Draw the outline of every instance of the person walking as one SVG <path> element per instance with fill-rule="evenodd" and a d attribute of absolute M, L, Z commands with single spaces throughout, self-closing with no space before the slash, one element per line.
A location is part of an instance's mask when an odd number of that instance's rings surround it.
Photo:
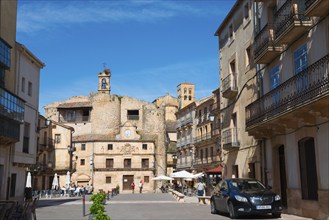
<path fill-rule="evenodd" d="M 206 186 L 202 181 L 200 178 L 196 186 L 198 197 L 201 196 L 205 195 L 204 194 L 204 191 L 206 187 Z M 200 203 L 200 198 L 198 198 L 198 202 Z"/>
<path fill-rule="evenodd" d="M 134 194 L 134 190 L 135 186 L 134 182 L 131 183 L 132 194 Z"/>
<path fill-rule="evenodd" d="M 142 193 L 143 185 L 142 179 L 139 184 L 140 193 Z"/>

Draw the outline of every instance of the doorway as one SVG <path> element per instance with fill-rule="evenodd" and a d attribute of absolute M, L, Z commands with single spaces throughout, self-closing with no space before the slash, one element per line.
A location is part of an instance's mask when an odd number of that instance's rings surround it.
<path fill-rule="evenodd" d="M 278 150 L 279 154 L 279 160 L 280 178 L 281 196 L 282 205 L 286 208 L 287 208 L 287 188 L 286 175 L 285 158 L 284 145 L 281 145 Z"/>
<path fill-rule="evenodd" d="M 131 190 L 131 184 L 134 180 L 134 175 L 123 175 L 123 190 Z"/>

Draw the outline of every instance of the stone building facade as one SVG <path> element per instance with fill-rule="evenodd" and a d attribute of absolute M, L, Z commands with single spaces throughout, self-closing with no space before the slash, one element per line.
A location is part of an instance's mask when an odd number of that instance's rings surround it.
<path fill-rule="evenodd" d="M 111 73 L 109 69 L 105 69 L 103 72 L 98 74 L 99 82 L 98 93 L 87 96 L 83 96 L 73 97 L 67 100 L 50 104 L 45 107 L 46 117 L 63 124 L 74 128 L 73 139 L 73 144 L 76 150 L 73 155 L 77 162 L 76 170 L 72 175 L 72 181 L 79 185 L 92 184 L 97 192 L 99 190 L 107 191 L 119 186 L 121 191 L 125 191 L 130 190 L 130 185 L 133 180 L 136 184 L 142 180 L 144 183 L 144 190 L 149 191 L 153 191 L 156 187 L 152 178 L 156 175 L 166 175 L 166 139 L 165 108 L 154 104 L 129 97 L 110 94 L 110 79 Z"/>
<path fill-rule="evenodd" d="M 329 141 L 328 137 L 329 131 L 329 83 L 328 79 L 329 65 L 329 2 L 325 0 L 309 1 L 305 0 L 299 1 L 288 0 L 284 1 L 272 1 L 256 1 L 254 52 L 255 62 L 259 65 L 258 80 L 254 87 L 259 89 L 258 94 L 246 108 L 246 129 L 249 134 L 262 141 L 262 146 L 265 152 L 264 158 L 265 180 L 269 185 L 273 186 L 273 190 L 281 194 L 282 201 L 288 213 L 299 215 L 316 219 L 329 219 L 329 175 L 328 171 L 329 163 Z"/>
<path fill-rule="evenodd" d="M 24 198 L 24 191 L 27 175 L 26 170 L 28 166 L 35 163 L 37 137 L 36 126 L 36 122 L 38 115 L 40 70 L 45 66 L 36 56 L 23 45 L 16 42 L 17 0 L 11 1 L 0 1 L 0 99 L 0 195 L 0 200 L 14 200 L 22 202 Z"/>
<path fill-rule="evenodd" d="M 253 21 L 253 6 L 252 1 L 246 0 L 236 2 L 226 17 L 215 32 L 215 36 L 218 36 L 219 50 L 220 82 L 220 107 L 221 137 L 221 144 L 223 164 L 223 177 L 252 177 L 260 180 L 264 179 L 261 172 L 261 159 L 262 157 L 258 140 L 251 136 L 246 131 L 245 119 L 246 117 L 245 107 L 253 101 L 257 95 L 256 78 L 256 68 L 252 57 L 254 24 Z"/>

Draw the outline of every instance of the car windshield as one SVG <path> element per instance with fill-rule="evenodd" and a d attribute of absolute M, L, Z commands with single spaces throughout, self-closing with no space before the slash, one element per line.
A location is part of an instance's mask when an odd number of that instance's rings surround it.
<path fill-rule="evenodd" d="M 240 190 L 247 191 L 252 191 L 263 190 L 267 188 L 263 185 L 263 184 L 256 180 L 240 180 L 236 179 L 238 180 L 232 180 L 229 184 L 231 190 L 242 191 Z"/>

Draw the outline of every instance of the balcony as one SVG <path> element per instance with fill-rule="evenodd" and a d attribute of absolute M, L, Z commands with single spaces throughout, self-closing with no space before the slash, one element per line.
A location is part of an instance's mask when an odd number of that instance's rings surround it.
<path fill-rule="evenodd" d="M 239 147 L 238 136 L 238 130 L 235 126 L 235 128 L 229 128 L 222 131 L 221 139 L 222 141 L 223 149 L 227 149 L 225 150 L 232 148 Z"/>
<path fill-rule="evenodd" d="M 211 139 L 211 134 L 209 131 L 208 133 L 198 136 L 195 138 L 194 137 L 194 142 L 195 144 L 203 142 Z"/>
<path fill-rule="evenodd" d="M 80 116 L 66 117 L 60 116 L 59 121 L 63 123 L 82 123 L 89 122 L 90 120 L 90 116 Z M 131 119 L 129 120 L 133 120 L 135 119 Z"/>
<path fill-rule="evenodd" d="M 24 119 L 24 101 L 15 95 L 5 89 L 0 87 L 0 125 L 1 123 L 0 130 L 0 144 L 5 145 L 13 144 L 19 141 L 20 137 L 20 125 Z"/>
<path fill-rule="evenodd" d="M 232 98 L 237 95 L 238 91 L 237 89 L 237 85 L 235 73 L 231 74 L 230 74 L 222 80 L 222 95 L 224 98 L 228 98 L 228 99 Z"/>
<path fill-rule="evenodd" d="M 303 34 L 312 26 L 312 22 L 309 17 L 305 16 L 304 11 L 301 6 L 302 3 L 298 4 L 293 2 L 293 0 L 287 0 L 277 12 L 276 12 L 274 16 L 275 18 L 274 22 L 275 44 L 290 44 Z"/>
<path fill-rule="evenodd" d="M 297 129 L 299 121 L 296 120 L 300 119 L 305 124 L 310 123 L 312 124 L 318 115 L 329 118 L 328 106 L 329 100 L 329 67 L 329 54 L 328 54 L 298 74 L 292 77 L 279 86 L 246 107 L 246 128 L 250 135 L 264 137 L 272 134 L 275 129 L 275 133 L 285 133 L 286 129 Z"/>
<path fill-rule="evenodd" d="M 255 62 L 258 64 L 266 64 L 273 60 L 275 57 L 279 56 L 282 51 L 282 47 L 280 46 L 276 46 L 274 42 L 274 34 L 272 25 L 268 24 L 264 26 L 262 30 L 257 33 L 254 42 L 254 50 Z"/>
<path fill-rule="evenodd" d="M 306 0 L 305 3 L 305 15 L 308 16 L 315 16 L 319 17 L 326 16 L 328 13 L 329 9 L 329 5 L 328 0 Z"/>

